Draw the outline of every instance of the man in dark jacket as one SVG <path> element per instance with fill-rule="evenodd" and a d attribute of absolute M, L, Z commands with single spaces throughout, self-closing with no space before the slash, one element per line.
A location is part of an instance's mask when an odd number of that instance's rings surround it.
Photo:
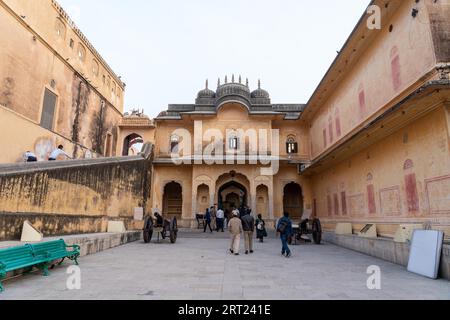
<path fill-rule="evenodd" d="M 253 236 L 254 232 L 255 222 L 254 217 L 249 214 L 245 214 L 241 219 L 244 233 L 245 245 L 245 250 L 246 248 L 245 254 L 253 253 Z"/>
<path fill-rule="evenodd" d="M 208 226 L 209 228 L 211 233 L 213 233 L 213 230 L 211 226 L 212 218 L 211 213 L 209 209 L 210 208 L 207 208 L 205 214 L 205 221 L 204 232 L 205 234 Z"/>
<path fill-rule="evenodd" d="M 279 220 L 277 227 L 277 231 L 280 235 L 281 240 L 282 244 L 282 255 L 286 257 L 286 258 L 290 258 L 291 256 L 291 252 L 289 247 L 288 244 L 289 237 L 291 237 L 293 233 L 292 222 L 289 218 L 289 213 L 285 212 L 283 217 Z"/>

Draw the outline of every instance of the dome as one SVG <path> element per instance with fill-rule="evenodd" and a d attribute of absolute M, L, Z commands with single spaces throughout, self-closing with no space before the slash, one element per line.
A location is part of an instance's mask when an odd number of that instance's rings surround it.
<path fill-rule="evenodd" d="M 241 77 L 239 77 L 239 82 L 235 82 L 234 76 L 233 74 L 232 80 L 230 83 L 227 81 L 227 77 L 225 77 L 225 83 L 221 85 L 219 80 L 217 92 L 217 98 L 220 98 L 226 96 L 233 96 L 231 95 L 241 96 L 246 98 L 250 98 L 250 91 L 248 85 L 248 81 L 246 85 L 245 85 L 241 83 Z"/>
<path fill-rule="evenodd" d="M 205 98 L 209 99 L 214 98 L 216 97 L 216 93 L 208 88 L 208 81 L 207 79 L 205 89 L 202 90 L 198 93 L 197 98 L 199 99 L 203 99 Z"/>
<path fill-rule="evenodd" d="M 269 94 L 266 90 L 262 89 L 261 88 L 261 84 L 259 80 L 258 82 L 258 89 L 254 90 L 251 94 L 251 97 L 255 99 L 270 99 L 270 95 Z"/>

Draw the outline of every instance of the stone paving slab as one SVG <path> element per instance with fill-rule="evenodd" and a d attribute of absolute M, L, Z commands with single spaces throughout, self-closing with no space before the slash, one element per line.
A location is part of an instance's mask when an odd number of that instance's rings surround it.
<path fill-rule="evenodd" d="M 4 282 L 6 291 L 0 295 L 0 300 L 16 299 L 101 300 L 107 299 L 160 300 L 210 300 L 214 299 L 233 300 L 279 300 L 322 299 L 328 300 L 345 299 L 365 299 L 369 300 L 390 299 L 400 300 L 407 299 L 435 299 L 450 300 L 450 283 L 445 280 L 432 280 L 407 272 L 404 267 L 329 244 L 292 246 L 293 256 L 290 260 L 281 256 L 279 241 L 271 237 L 264 244 L 256 243 L 254 255 L 231 256 L 227 251 L 229 243 L 228 239 L 222 234 L 186 236 L 182 232 L 176 244 L 166 242 L 145 244 L 141 240 L 80 259 L 81 275 L 81 290 L 68 290 L 66 287 L 68 263 L 51 271 L 51 277 L 42 277 L 39 273 L 34 273 Z M 367 268 L 372 265 L 378 265 L 381 269 L 382 290 L 369 290 L 366 284 L 368 277 Z"/>

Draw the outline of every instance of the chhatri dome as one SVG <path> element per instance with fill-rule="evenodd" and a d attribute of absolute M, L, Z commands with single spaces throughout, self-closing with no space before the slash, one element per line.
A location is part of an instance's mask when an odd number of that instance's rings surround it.
<path fill-rule="evenodd" d="M 205 89 L 201 90 L 198 94 L 197 97 L 198 99 L 207 98 L 215 98 L 216 96 L 215 92 L 214 91 L 209 89 L 209 84 L 208 80 L 206 80 L 206 84 Z"/>
<path fill-rule="evenodd" d="M 248 79 L 246 79 L 244 84 L 240 75 L 237 80 L 233 74 L 231 80 L 232 81 L 228 82 L 228 76 L 225 77 L 224 83 L 221 83 L 221 79 L 219 77 L 216 92 L 210 89 L 209 86 L 208 80 L 206 80 L 206 85 L 204 89 L 198 92 L 196 103 L 198 105 L 204 105 L 219 104 L 229 97 L 238 97 L 238 99 L 243 99 L 248 102 L 248 104 L 266 105 L 271 103 L 269 93 L 265 90 L 261 88 L 261 81 L 258 79 L 258 88 L 252 92 L 251 92 Z"/>
<path fill-rule="evenodd" d="M 251 97 L 257 99 L 255 98 L 270 99 L 270 97 L 269 93 L 265 90 L 261 88 L 261 82 L 262 81 L 258 80 L 258 89 L 257 89 L 251 93 Z"/>

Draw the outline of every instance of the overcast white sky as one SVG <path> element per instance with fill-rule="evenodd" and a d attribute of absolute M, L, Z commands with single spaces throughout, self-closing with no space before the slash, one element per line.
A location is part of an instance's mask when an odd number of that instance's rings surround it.
<path fill-rule="evenodd" d="M 249 78 L 251 90 L 256 89 L 259 77 L 264 89 L 268 90 L 274 103 L 306 103 L 309 98 L 348 37 L 369 3 L 369 0 L 196 0 L 58 0 L 75 22 L 117 74 L 126 82 L 125 111 L 135 108 L 144 109 L 149 116 L 154 117 L 173 103 L 194 103 L 198 91 L 204 88 L 206 79 L 210 79 L 210 88 L 216 90 L 218 77 L 234 74 Z"/>

